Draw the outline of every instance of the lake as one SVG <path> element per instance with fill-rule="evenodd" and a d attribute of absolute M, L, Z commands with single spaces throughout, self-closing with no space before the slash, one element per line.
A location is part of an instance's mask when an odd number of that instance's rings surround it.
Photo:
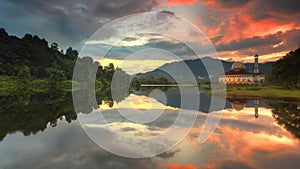
<path fill-rule="evenodd" d="M 71 168 L 112 169 L 199 169 L 210 169 L 214 168 L 221 169 L 229 168 L 240 169 L 267 169 L 298 168 L 300 164 L 300 116 L 299 103 L 281 102 L 274 100 L 239 98 L 227 98 L 224 109 L 210 111 L 210 104 L 211 98 L 205 94 L 204 90 L 199 90 L 200 106 L 196 110 L 193 104 L 182 105 L 180 90 L 175 87 L 164 91 L 166 100 L 161 97 L 152 97 L 149 90 L 134 91 L 127 96 L 117 101 L 112 100 L 109 91 L 96 94 L 97 105 L 86 100 L 86 106 L 80 109 L 82 113 L 75 113 L 71 93 L 55 91 L 48 93 L 20 93 L 0 97 L 1 104 L 0 115 L 0 168 L 7 169 Z M 195 121 L 190 129 L 179 143 L 162 154 L 146 158 L 132 158 L 122 157 L 108 152 L 106 148 L 101 148 L 91 139 L 85 131 L 91 129 L 107 133 L 96 135 L 100 139 L 104 139 L 113 145 L 115 150 L 121 150 L 133 152 L 137 152 L 141 149 L 151 151 L 157 147 L 147 147 L 142 144 L 131 147 L 126 141 L 108 134 L 107 126 L 127 137 L 142 139 L 158 136 L 172 126 L 181 110 L 196 112 Z M 213 133 L 203 144 L 198 141 L 206 120 L 211 113 L 220 115 L 221 119 Z M 136 118 L 129 113 L 135 110 L 141 112 L 153 109 L 158 110 L 158 116 L 149 116 L 153 121 L 142 123 L 133 122 L 120 115 L 118 110 L 123 110 L 128 113 L 130 118 Z M 173 133 L 174 137 L 184 131 L 184 123 L 175 127 Z M 105 124 L 97 118 L 101 116 L 106 118 Z"/>

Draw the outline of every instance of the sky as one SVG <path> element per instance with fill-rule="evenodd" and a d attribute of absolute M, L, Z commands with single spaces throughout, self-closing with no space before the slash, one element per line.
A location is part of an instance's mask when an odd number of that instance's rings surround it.
<path fill-rule="evenodd" d="M 201 30 L 213 44 L 221 59 L 248 62 L 252 62 L 254 54 L 258 53 L 260 56 L 260 62 L 274 61 L 286 54 L 286 53 L 299 47 L 300 43 L 300 9 L 298 6 L 298 0 L 274 0 L 270 1 L 262 0 L 109 0 L 74 0 L 70 1 L 62 0 L 43 1 L 37 0 L 0 0 L 0 27 L 5 28 L 8 33 L 22 37 L 26 33 L 34 34 L 47 39 L 50 43 L 57 42 L 60 48 L 65 49 L 70 46 L 80 51 L 98 29 L 111 22 L 121 17 L 136 13 L 156 11 L 154 12 L 166 11 L 170 14 L 187 20 Z M 176 54 L 177 50 L 184 51 L 184 45 L 176 40 L 168 39 L 162 36 L 153 38 L 144 37 L 140 34 L 133 37 L 127 37 L 127 43 L 119 44 L 118 49 L 118 56 L 122 55 L 124 51 L 132 51 L 144 46 L 153 47 L 160 45 L 165 45 Z M 184 59 L 189 59 L 190 55 L 186 54 Z M 192 40 L 194 36 L 190 34 L 191 41 L 196 42 Z M 166 62 L 162 62 L 154 66 L 158 66 Z M 113 57 L 108 59 L 121 59 Z M 112 45 L 106 43 L 102 45 Z"/>

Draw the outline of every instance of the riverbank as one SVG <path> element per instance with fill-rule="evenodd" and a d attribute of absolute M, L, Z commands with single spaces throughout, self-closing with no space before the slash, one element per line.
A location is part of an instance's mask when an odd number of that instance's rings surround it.
<path fill-rule="evenodd" d="M 276 99 L 284 101 L 291 101 L 300 102 L 300 89 L 292 89 L 294 90 L 289 89 L 279 86 L 265 86 L 235 85 L 226 85 L 227 89 L 226 91 L 222 90 L 215 92 L 214 96 L 215 95 L 224 95 L 224 91 L 228 97 L 250 97 L 254 98 L 256 97 L 270 99 Z M 208 90 L 207 94 L 211 96 L 211 86 L 207 85 L 203 85 L 205 86 L 200 86 Z M 216 84 L 215 88 L 219 88 Z"/>
<path fill-rule="evenodd" d="M 45 93 L 49 91 L 49 90 L 58 89 L 62 91 L 72 91 L 72 81 L 70 80 L 65 80 L 58 82 L 54 82 L 49 79 L 45 78 L 44 79 L 32 78 L 22 78 L 11 76 L 0 76 L 0 95 L 2 96 L 9 95 L 12 93 L 18 93 L 26 91 L 28 91 L 40 93 Z"/>
<path fill-rule="evenodd" d="M 90 85 L 86 83 L 86 87 L 85 84 L 83 83 L 79 83 L 75 81 L 67 79 L 62 80 L 58 81 L 54 81 L 48 78 L 33 78 L 35 77 L 24 78 L 13 76 L 0 76 L 0 96 L 4 96 L 13 94 L 14 93 L 27 92 L 42 93 L 53 92 L 53 90 L 65 92 L 71 92 L 74 90 L 78 90 L 78 89 L 87 87 Z M 103 80 L 96 80 L 95 83 L 95 92 L 107 90 L 105 89 L 112 84 L 105 79 L 101 79 Z"/>

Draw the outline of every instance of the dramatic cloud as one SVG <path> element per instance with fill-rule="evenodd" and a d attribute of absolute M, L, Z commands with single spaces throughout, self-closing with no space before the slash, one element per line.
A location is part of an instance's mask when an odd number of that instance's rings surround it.
<path fill-rule="evenodd" d="M 155 4 L 156 6 L 156 0 L 116 0 L 112 1 L 98 0 L 89 0 L 83 1 L 79 0 L 69 1 L 64 1 L 56 0 L 50 1 L 30 0 L 26 1 L 18 0 L 0 0 L 0 26 L 6 28 L 8 32 L 11 32 L 19 36 L 23 36 L 27 32 L 39 35 L 46 38 L 51 41 L 57 41 L 64 47 L 75 45 L 76 47 L 80 47 L 80 43 L 89 38 L 89 36 L 106 23 L 113 19 L 134 13 L 150 11 Z"/>
<path fill-rule="evenodd" d="M 178 149 L 176 150 L 170 150 L 162 154 L 158 155 L 158 157 L 166 159 L 169 158 L 176 156 L 174 155 L 180 152 L 182 151 Z"/>
<path fill-rule="evenodd" d="M 255 0 L 253 3 L 253 5 L 257 11 L 263 11 L 266 13 L 274 14 L 275 15 L 276 13 L 280 15 L 284 14 L 289 15 L 299 15 L 300 11 L 300 8 L 298 7 L 299 1 L 297 0 L 272 0 L 272 2 L 270 2 L 263 0 Z"/>
<path fill-rule="evenodd" d="M 215 167 L 217 168 L 215 169 L 225 169 L 229 168 L 240 169 L 255 169 L 254 167 L 250 167 L 249 165 L 242 162 L 241 161 L 227 160 L 228 161 L 223 161 Z"/>
<path fill-rule="evenodd" d="M 197 169 L 194 165 L 188 164 L 172 164 L 168 163 L 170 164 L 159 164 L 157 165 L 161 168 L 160 169 L 166 168 L 167 169 Z"/>
<path fill-rule="evenodd" d="M 197 57 L 193 51 L 184 43 L 172 38 L 163 36 L 158 34 L 139 34 L 133 37 L 127 37 L 123 40 L 114 45 L 100 43 L 92 40 L 87 42 L 89 44 L 85 46 L 85 49 L 81 55 L 86 56 L 86 55 L 94 57 L 104 57 L 114 59 L 123 59 L 131 55 L 138 53 L 140 55 L 136 57 L 126 58 L 129 59 L 150 59 L 155 60 L 159 59 L 162 60 L 166 60 L 175 59 L 175 54 L 176 57 L 188 59 Z M 105 50 L 109 50 L 108 51 L 105 56 L 101 55 Z M 173 54 L 174 56 L 173 58 L 168 56 L 167 53 Z M 145 50 L 148 52 L 140 52 Z"/>
<path fill-rule="evenodd" d="M 225 44 L 221 44 L 215 47 L 219 51 L 231 51 L 240 50 L 244 49 L 251 48 L 263 45 L 274 45 L 280 43 L 281 41 L 279 38 L 279 37 L 282 33 L 279 32 L 279 33 L 273 35 L 269 35 L 265 37 L 253 36 L 255 37 L 243 39 L 237 41 L 235 40 Z"/>
<path fill-rule="evenodd" d="M 97 30 L 104 25 L 117 18 L 131 14 L 150 11 L 166 11 L 162 13 L 170 14 L 185 18 L 201 29 L 211 40 L 217 48 L 221 58 L 234 60 L 249 57 L 252 53 L 256 51 L 265 55 L 265 60 L 275 60 L 287 51 L 294 50 L 299 46 L 300 12 L 298 5 L 298 0 L 272 0 L 272 2 L 264 0 L 114 0 L 110 1 L 100 0 L 85 0 L 62 1 L 56 0 L 50 1 L 30 0 L 26 1 L 18 0 L 0 0 L 0 27 L 4 27 L 10 33 L 18 36 L 22 36 L 26 33 L 36 34 L 47 39 L 50 43 L 54 41 L 58 42 L 61 48 L 65 48 L 71 45 L 79 50 L 87 39 Z M 170 50 L 182 49 L 178 44 L 169 44 L 161 40 L 157 45 L 170 46 Z M 131 51 L 134 46 L 143 46 L 146 42 L 139 45 L 135 45 L 120 47 L 116 48 L 116 51 L 123 50 L 126 52 Z M 106 36 L 112 36 L 116 33 L 111 30 Z M 135 39 L 128 38 L 123 40 L 129 43 Z M 190 38 L 196 37 L 191 33 Z M 280 31 L 280 36 L 276 35 Z"/>
<path fill-rule="evenodd" d="M 161 5 L 169 5 L 173 6 L 186 5 L 191 5 L 197 2 L 197 0 L 160 0 L 162 1 L 158 4 Z"/>
<path fill-rule="evenodd" d="M 239 7 L 246 5 L 249 1 L 250 3 L 250 0 L 216 0 L 216 2 L 220 3 L 222 7 L 226 8 Z"/>

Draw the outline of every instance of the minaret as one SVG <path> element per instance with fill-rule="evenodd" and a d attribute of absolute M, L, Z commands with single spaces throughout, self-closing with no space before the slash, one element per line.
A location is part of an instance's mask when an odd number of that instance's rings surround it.
<path fill-rule="evenodd" d="M 258 114 L 259 100 L 254 100 L 255 113 L 254 117 L 255 115 L 255 118 L 258 118 L 259 115 Z"/>
<path fill-rule="evenodd" d="M 258 74 L 259 73 L 258 62 L 258 56 L 260 55 L 256 54 L 255 53 L 254 59 L 255 57 L 254 69 L 254 73 Z"/>

